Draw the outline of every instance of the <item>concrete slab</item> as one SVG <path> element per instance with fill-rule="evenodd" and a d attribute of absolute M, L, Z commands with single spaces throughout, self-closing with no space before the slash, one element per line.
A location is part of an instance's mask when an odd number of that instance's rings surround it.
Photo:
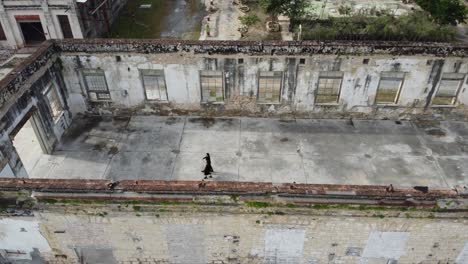
<path fill-rule="evenodd" d="M 372 184 L 376 181 L 367 174 L 370 165 L 368 159 L 364 157 L 350 156 L 332 157 L 310 156 L 305 155 L 304 158 L 304 168 L 307 179 L 307 183 L 312 184 L 343 184 L 343 183 L 368 185 Z"/>
<path fill-rule="evenodd" d="M 468 185 L 468 154 L 465 150 L 465 145 L 468 141 L 468 124 L 463 122 L 407 122 L 356 120 L 284 120 L 260 118 L 219 118 L 134 116 L 129 119 L 95 118 L 77 118 L 52 156 L 41 157 L 33 172 L 31 177 L 76 178 L 107 178 L 115 180 L 131 179 L 174 180 L 202 180 L 204 163 L 202 159 L 208 151 L 211 155 L 215 181 L 288 182 L 326 184 L 389 185 L 410 187 L 415 185 L 443 188 L 450 188 L 456 185 Z"/>
<path fill-rule="evenodd" d="M 114 156 L 109 166 L 109 171 L 106 177 L 115 181 L 127 179 L 142 180 L 171 180 L 172 168 L 173 168 L 176 154 L 169 152 L 170 153 L 162 152 L 120 152 Z"/>
<path fill-rule="evenodd" d="M 59 178 L 65 175 L 70 178 L 85 179 L 91 176 L 96 179 L 103 179 L 107 168 L 111 158 L 109 154 L 99 151 L 92 151 L 88 152 L 55 152 L 54 155 L 61 156 L 64 158 L 54 166 L 53 170 L 50 171 L 48 177 L 51 178 Z"/>

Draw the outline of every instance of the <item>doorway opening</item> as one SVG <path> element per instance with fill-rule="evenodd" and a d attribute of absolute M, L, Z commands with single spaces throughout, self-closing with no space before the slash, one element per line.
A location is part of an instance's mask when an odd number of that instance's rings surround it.
<path fill-rule="evenodd" d="M 45 134 L 42 131 L 42 127 L 38 123 L 38 118 L 36 114 L 33 114 L 28 117 L 30 118 L 25 118 L 26 121 L 16 129 L 14 134 L 12 135 L 12 139 L 13 145 L 16 150 L 23 165 L 25 170 L 18 175 L 18 177 L 23 177 L 28 178 L 36 176 L 37 172 L 36 167 L 42 157 L 47 153 L 47 149 L 45 148 L 44 141 L 41 136 Z"/>
<path fill-rule="evenodd" d="M 28 22 L 20 21 L 19 24 L 21 30 L 23 35 L 23 39 L 24 39 L 26 45 L 36 45 L 40 44 L 44 41 L 46 40 L 45 33 L 43 29 L 42 24 L 40 21 Z"/>

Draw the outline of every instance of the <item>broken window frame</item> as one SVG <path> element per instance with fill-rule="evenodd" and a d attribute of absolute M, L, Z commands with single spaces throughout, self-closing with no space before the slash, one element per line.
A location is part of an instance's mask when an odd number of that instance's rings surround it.
<path fill-rule="evenodd" d="M 381 72 L 380 77 L 379 83 L 377 89 L 375 99 L 375 104 L 378 105 L 394 105 L 398 104 L 398 102 L 404 82 L 405 77 L 405 73 L 403 72 Z M 394 96 L 392 101 L 379 101 L 379 93 L 381 93 L 382 87 L 382 82 L 386 82 L 384 81 L 394 81 L 398 82 L 398 85 L 396 85 L 396 91 L 394 92 Z"/>
<path fill-rule="evenodd" d="M 440 79 L 438 84 L 437 91 L 435 92 L 431 102 L 431 105 L 435 107 L 448 107 L 455 106 L 457 102 L 458 96 L 463 85 L 466 75 L 467 74 L 459 73 L 444 73 Z M 441 92 L 441 88 L 443 84 L 444 81 L 454 81 L 458 82 L 457 86 L 455 89 L 454 93 L 450 96 L 439 95 Z M 441 103 L 441 101 L 437 101 L 440 99 L 445 99 L 450 101 L 447 103 Z"/>
<path fill-rule="evenodd" d="M 141 79 L 145 95 L 146 100 L 151 101 L 156 101 L 167 102 L 168 100 L 167 86 L 164 73 L 164 70 L 157 70 L 143 69 L 141 70 L 140 71 Z M 147 77 L 150 78 L 154 78 L 157 87 L 155 89 L 154 87 L 150 89 L 149 90 L 153 90 L 148 92 L 148 87 L 149 88 L 145 78 Z M 151 93 L 156 94 L 158 94 L 158 98 L 151 96 Z M 163 86 L 164 88 L 161 87 Z"/>
<path fill-rule="evenodd" d="M 325 72 L 320 72 L 316 90 L 315 95 L 314 101 L 316 105 L 335 105 L 339 104 L 344 74 L 344 72 L 338 71 L 327 71 Z M 337 93 L 328 95 L 325 93 L 320 93 L 322 89 L 330 89 L 325 87 L 325 88 L 321 87 L 321 82 L 322 80 L 331 81 L 334 83 L 338 80 L 339 80 L 339 85 Z M 321 96 L 335 96 L 336 98 L 337 99 L 333 101 L 321 102 L 317 99 Z"/>
<path fill-rule="evenodd" d="M 64 111 L 64 109 L 61 96 L 60 96 L 57 85 L 53 81 L 44 89 L 43 94 L 48 106 L 49 110 L 54 122 L 58 121 L 62 115 Z"/>
<path fill-rule="evenodd" d="M 112 100 L 104 71 L 100 69 L 84 69 L 83 71 L 82 69 L 83 80 L 88 94 L 88 98 L 92 101 L 97 102 L 105 102 L 110 101 Z M 104 88 L 106 89 L 91 89 L 87 78 L 91 76 L 96 77 L 101 77 L 103 80 Z M 95 96 L 92 95 L 95 94 Z"/>
<path fill-rule="evenodd" d="M 207 70 L 203 71 L 200 71 L 200 81 L 201 103 L 207 103 L 220 104 L 224 103 L 224 89 L 225 85 L 224 72 L 222 71 L 214 71 Z M 214 89 L 211 87 L 205 87 L 204 84 L 209 84 L 207 86 L 214 85 Z M 210 92 L 208 98 L 207 98 L 205 90 Z M 219 88 L 219 83 L 221 85 Z M 214 97 L 212 96 L 214 92 Z"/>
<path fill-rule="evenodd" d="M 283 85 L 283 71 L 260 71 L 258 75 L 258 84 L 257 99 L 257 103 L 262 104 L 281 104 L 281 97 Z M 266 86 L 264 92 L 262 92 L 262 81 L 265 81 L 264 85 Z M 266 98 L 269 93 L 265 90 L 270 90 L 270 94 L 271 94 L 270 98 Z M 279 83 L 279 87 L 274 87 L 278 85 Z M 277 93 L 277 99 L 275 97 Z"/>

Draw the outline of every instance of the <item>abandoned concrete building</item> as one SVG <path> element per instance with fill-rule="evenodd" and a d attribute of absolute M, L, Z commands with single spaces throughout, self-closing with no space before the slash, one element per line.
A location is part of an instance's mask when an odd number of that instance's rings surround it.
<path fill-rule="evenodd" d="M 2 81 L 1 112 L 1 175 L 11 177 L 28 177 L 12 141 L 25 124 L 32 127 L 30 136 L 35 136 L 43 153 L 51 154 L 58 145 L 64 148 L 62 136 L 73 123 L 72 119 L 85 115 L 124 117 L 132 115 L 170 115 L 177 130 L 164 132 L 171 135 L 181 134 L 185 123 L 173 115 L 230 116 L 296 118 L 324 118 L 389 120 L 466 120 L 468 98 L 467 85 L 468 62 L 465 57 L 467 48 L 462 46 L 428 44 L 364 43 L 309 43 L 191 42 L 163 40 L 153 41 L 109 40 L 63 40 L 47 42 L 33 55 Z M 99 134 L 124 129 L 114 121 Z M 466 184 L 466 178 L 461 174 L 449 187 Z M 179 139 L 175 136 L 171 152 L 179 152 Z M 225 130 L 235 131 L 239 127 L 228 120 Z M 70 130 L 86 132 L 86 126 Z M 92 176 L 94 172 L 84 178 L 100 178 L 105 176 Z M 464 122 L 447 127 L 464 127 Z M 110 153 L 121 148 L 112 145 Z M 354 130 L 363 125 L 353 123 Z M 89 121 L 74 122 L 80 126 Z M 38 177 L 47 177 L 43 170 Z M 464 130 L 452 133 L 464 135 Z M 114 141 L 119 141 L 120 135 L 115 135 Z M 162 171 L 170 174 L 174 168 Z M 296 155 L 297 146 L 291 146 Z M 428 155 L 439 152 L 433 149 Z M 466 143 L 456 141 L 461 147 Z M 137 122 L 149 122 L 145 118 Z M 462 147 L 460 155 L 466 152 Z M 249 121 L 257 124 L 260 120 Z"/>
<path fill-rule="evenodd" d="M 26 1 L 8 0 L 0 2 L 0 45 L 6 47 L 15 49 L 33 45 L 37 45 L 48 39 L 77 39 L 91 37 L 98 37 L 110 32 L 111 26 L 117 17 L 119 12 L 126 2 L 126 0 L 115 0 L 111 1 L 103 0 L 54 0 Z"/>
<path fill-rule="evenodd" d="M 468 262 L 467 198 L 468 194 L 468 91 L 468 46 L 436 43 L 348 42 L 268 42 L 95 39 L 48 40 L 0 81 L 0 242 L 0 263 L 182 263 L 192 264 L 217 263 L 439 263 L 464 264 Z M 213 179 L 202 181 L 201 160 L 207 151 L 211 154 L 215 172 Z"/>

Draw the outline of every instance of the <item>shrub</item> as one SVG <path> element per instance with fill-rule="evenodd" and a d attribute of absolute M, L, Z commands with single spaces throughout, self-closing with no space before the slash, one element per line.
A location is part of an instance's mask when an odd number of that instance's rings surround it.
<path fill-rule="evenodd" d="M 446 25 L 439 25 L 431 20 L 424 12 L 416 12 L 415 13 L 398 17 L 391 15 L 385 15 L 377 17 L 369 17 L 358 15 L 348 17 L 332 18 L 327 20 L 313 21 L 302 21 L 303 32 L 302 33 L 302 39 L 307 40 L 380 40 L 403 41 L 450 41 L 455 39 L 456 31 L 452 26 Z"/>
<path fill-rule="evenodd" d="M 239 18 L 240 22 L 244 25 L 249 27 L 255 24 L 260 21 L 259 17 L 255 15 L 247 15 Z"/>

